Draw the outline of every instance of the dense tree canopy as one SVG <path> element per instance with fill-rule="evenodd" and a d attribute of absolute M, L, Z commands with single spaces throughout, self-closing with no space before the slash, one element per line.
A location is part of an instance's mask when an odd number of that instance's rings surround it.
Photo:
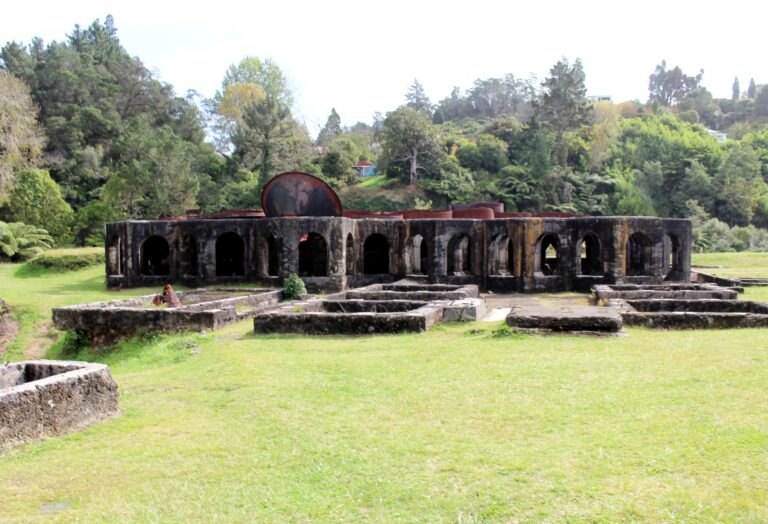
<path fill-rule="evenodd" d="M 649 102 L 657 102 L 663 105 L 668 106 L 678 103 L 684 98 L 686 94 L 699 86 L 703 76 L 703 70 L 699 72 L 696 76 L 691 76 L 684 74 L 678 65 L 671 69 L 667 70 L 666 61 L 662 60 L 653 73 L 649 78 Z"/>
<path fill-rule="evenodd" d="M 46 139 L 43 131 L 37 120 L 37 110 L 31 99 L 28 86 L 11 74 L 0 69 L 0 204 L 2 204 L 11 189 L 15 174 L 18 170 L 34 165 L 39 162 Z"/>
<path fill-rule="evenodd" d="M 475 80 L 467 89 L 456 88 L 434 105 L 417 79 L 408 89 L 403 106 L 373 116 L 371 124 L 359 122 L 346 129 L 334 108 L 314 141 L 294 113 L 293 96 L 285 75 L 274 60 L 248 56 L 227 68 L 219 89 L 209 101 L 192 92 L 180 97 L 121 46 L 112 17 L 83 28 L 76 26 L 63 42 L 7 43 L 0 51 L 0 218 L 15 225 L 4 232 L 13 244 L 16 233 L 46 239 L 45 227 L 58 242 L 100 243 L 105 221 L 127 218 L 149 219 L 179 215 L 189 208 L 212 210 L 258 207 L 261 188 L 271 176 L 286 170 L 303 170 L 326 179 L 356 206 L 376 208 L 443 206 L 476 200 L 505 202 L 508 210 L 694 217 L 700 247 L 725 246 L 717 239 L 727 234 L 731 246 L 761 246 L 755 227 L 768 227 L 768 86 L 753 81 L 743 93 L 736 77 L 728 98 L 716 98 L 702 85 L 702 72 L 692 77 L 662 61 L 649 78 L 649 102 L 594 102 L 586 96 L 586 74 L 580 60 L 559 59 L 542 82 L 507 75 Z M 360 160 L 374 162 L 387 177 L 386 189 L 363 190 L 353 166 Z"/>

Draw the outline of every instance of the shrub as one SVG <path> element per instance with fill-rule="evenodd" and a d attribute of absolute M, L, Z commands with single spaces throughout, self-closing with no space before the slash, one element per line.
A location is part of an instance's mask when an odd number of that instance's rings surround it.
<path fill-rule="evenodd" d="M 73 211 L 61 195 L 60 188 L 50 176 L 48 171 L 36 169 L 26 169 L 19 172 L 2 213 L 5 219 L 11 222 L 20 222 L 33 225 L 45 229 L 57 242 L 62 243 L 71 239 L 71 225 L 73 217 Z"/>
<path fill-rule="evenodd" d="M 306 287 L 302 279 L 296 273 L 291 273 L 285 280 L 283 286 L 283 297 L 287 300 L 293 300 L 297 299 L 302 295 L 307 293 Z"/>
<path fill-rule="evenodd" d="M 96 265 L 103 265 L 105 262 L 105 257 L 103 249 L 95 249 L 58 250 L 41 254 L 28 262 L 27 265 L 30 269 L 40 269 L 58 272 L 63 272 L 75 270 Z"/>

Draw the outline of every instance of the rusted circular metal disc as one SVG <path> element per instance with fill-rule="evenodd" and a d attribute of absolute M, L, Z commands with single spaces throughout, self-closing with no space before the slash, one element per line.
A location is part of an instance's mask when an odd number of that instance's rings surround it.
<path fill-rule="evenodd" d="M 262 209 L 268 217 L 322 216 L 341 217 L 343 212 L 340 200 L 334 191 L 322 180 L 307 173 L 295 172 L 287 172 L 273 177 L 264 187 L 261 198 Z"/>

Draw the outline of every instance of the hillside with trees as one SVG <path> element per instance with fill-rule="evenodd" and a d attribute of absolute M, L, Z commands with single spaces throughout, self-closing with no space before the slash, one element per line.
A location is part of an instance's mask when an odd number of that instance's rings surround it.
<path fill-rule="evenodd" d="M 114 22 L 110 16 L 85 28 L 76 26 L 63 42 L 6 42 L 0 53 L 0 247 L 10 258 L 12 249 L 3 244 L 4 224 L 23 224 L 50 235 L 42 243 L 99 245 L 105 221 L 181 216 L 187 208 L 200 208 L 207 212 L 259 206 L 261 188 L 274 174 L 297 169 L 324 178 L 338 191 L 346 207 L 380 210 L 409 207 L 436 208 L 474 201 L 503 201 L 508 211 L 548 211 L 601 215 L 619 214 L 693 218 L 698 249 L 768 249 L 768 109 L 768 87 L 750 79 L 745 90 L 735 77 L 730 99 L 717 99 L 704 86 L 704 71 L 691 75 L 662 61 L 649 76 L 648 101 L 595 101 L 586 96 L 586 73 L 580 60 L 560 59 L 544 79 L 504 77 L 477 79 L 468 89 L 455 88 L 442 100 L 431 102 L 418 79 L 405 89 L 403 105 L 373 115 L 372 122 L 346 126 L 334 108 L 316 139 L 295 116 L 294 97 L 280 67 L 272 59 L 247 56 L 229 66 L 214 97 L 205 100 L 194 92 L 181 95 L 154 75 L 121 45 Z M 353 167 L 360 160 L 376 163 L 383 177 L 361 184 Z"/>

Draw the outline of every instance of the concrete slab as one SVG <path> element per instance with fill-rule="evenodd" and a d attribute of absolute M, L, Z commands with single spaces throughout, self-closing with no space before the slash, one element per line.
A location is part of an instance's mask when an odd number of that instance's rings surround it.
<path fill-rule="evenodd" d="M 533 306 L 525 307 L 513 307 L 506 319 L 506 323 L 511 327 L 557 331 L 592 332 L 618 332 L 622 327 L 622 317 L 615 309 L 584 306 L 563 306 L 559 307 Z"/>

